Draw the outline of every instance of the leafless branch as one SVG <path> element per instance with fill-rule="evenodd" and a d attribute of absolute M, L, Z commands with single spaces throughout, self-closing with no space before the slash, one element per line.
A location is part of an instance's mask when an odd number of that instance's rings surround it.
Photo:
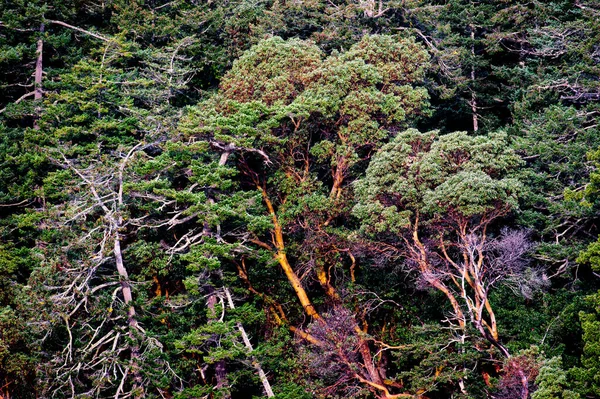
<path fill-rule="evenodd" d="M 107 42 L 111 41 L 112 39 L 98 33 L 96 33 L 77 27 L 61 21 L 55 20 L 48 20 L 45 22 L 58 25 L 83 33 L 101 40 Z"/>
<path fill-rule="evenodd" d="M 20 97 L 16 100 L 11 103 L 13 104 L 17 104 L 21 102 L 23 100 L 27 98 L 35 95 L 37 93 L 34 91 L 30 92 L 29 92 Z M 0 109 L 0 114 L 6 111 L 7 107 Z"/>

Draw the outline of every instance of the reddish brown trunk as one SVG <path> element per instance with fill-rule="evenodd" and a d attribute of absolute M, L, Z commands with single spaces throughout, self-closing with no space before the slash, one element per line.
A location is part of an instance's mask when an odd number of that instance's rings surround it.
<path fill-rule="evenodd" d="M 377 369 L 374 364 L 371 353 L 370 349 L 367 342 L 364 339 L 360 338 L 360 347 L 361 357 L 363 358 L 363 362 L 368 373 L 371 381 L 375 383 L 381 385 L 385 385 Z"/>
<path fill-rule="evenodd" d="M 333 287 L 330 283 L 328 274 L 325 270 L 323 266 L 317 266 L 316 269 L 317 278 L 326 292 L 327 295 L 332 299 L 337 302 L 340 300 L 339 296 Z"/>
<path fill-rule="evenodd" d="M 341 192 L 341 187 L 343 183 L 344 179 L 344 171 L 346 167 L 345 160 L 340 160 L 333 174 L 333 182 L 332 189 L 330 193 L 330 197 L 335 199 L 339 199 Z"/>

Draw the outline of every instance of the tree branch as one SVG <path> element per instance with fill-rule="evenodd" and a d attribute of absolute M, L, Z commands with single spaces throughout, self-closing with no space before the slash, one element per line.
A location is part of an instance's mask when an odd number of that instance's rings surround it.
<path fill-rule="evenodd" d="M 77 27 L 61 21 L 55 20 L 47 20 L 46 22 L 53 24 L 59 25 L 88 35 L 106 42 L 109 42 L 113 40 L 102 35 Z"/>

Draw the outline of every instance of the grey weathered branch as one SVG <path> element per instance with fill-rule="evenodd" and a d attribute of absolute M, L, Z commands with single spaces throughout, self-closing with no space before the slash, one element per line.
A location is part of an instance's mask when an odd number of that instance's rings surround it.
<path fill-rule="evenodd" d="M 34 96 L 36 95 L 36 91 L 32 91 L 25 94 L 13 102 L 11 103 L 13 104 L 17 104 L 21 102 L 23 100 L 29 97 Z M 0 109 L 0 113 L 2 113 L 6 111 L 7 107 L 3 107 L 5 108 Z"/>
<path fill-rule="evenodd" d="M 47 23 L 59 25 L 68 28 L 85 34 L 106 42 L 108 42 L 112 40 L 112 39 L 98 33 L 92 32 L 61 21 L 55 20 L 46 20 Z"/>
<path fill-rule="evenodd" d="M 274 397 L 274 394 L 267 377 L 260 363 L 256 358 L 252 357 L 252 363 L 257 371 L 267 397 Z M 253 350 L 253 347 L 243 326 L 239 321 L 236 326 L 240 332 L 243 341 L 250 354 Z M 229 308 L 233 310 L 235 307 L 232 297 L 228 288 L 224 287 L 223 290 L 226 296 Z"/>

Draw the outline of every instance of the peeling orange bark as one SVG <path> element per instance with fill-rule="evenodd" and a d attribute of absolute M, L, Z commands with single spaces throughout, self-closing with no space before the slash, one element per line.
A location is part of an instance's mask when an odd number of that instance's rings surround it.
<path fill-rule="evenodd" d="M 331 298 L 336 301 L 336 302 L 340 300 L 339 296 L 331 284 L 330 285 L 329 277 L 325 270 L 323 266 L 318 266 L 316 269 L 317 278 L 325 290 L 326 294 Z"/>
<path fill-rule="evenodd" d="M 323 320 L 312 304 L 306 292 L 302 286 L 300 279 L 291 266 L 287 258 L 285 251 L 285 245 L 282 228 L 272 203 L 265 191 L 260 185 L 256 186 L 261 193 L 273 222 L 274 227 L 273 234 L 273 244 L 276 250 L 274 257 L 280 265 L 297 296 L 307 315 L 316 320 Z"/>
<path fill-rule="evenodd" d="M 257 183 L 256 187 L 261 193 L 273 223 L 272 238 L 274 257 L 278 262 L 295 292 L 306 314 L 314 320 L 327 324 L 316 310 L 303 287 L 299 277 L 293 269 L 287 258 L 282 226 L 278 218 L 271 200 L 262 186 Z M 361 365 L 365 368 L 365 377 L 355 372 L 355 378 L 370 387 L 379 398 L 386 399 L 410 398 L 415 396 L 407 393 L 391 394 L 374 362 L 368 342 L 365 338 L 365 332 L 356 324 L 354 329 L 359 342 L 359 349 L 362 359 Z M 335 289 L 330 283 L 326 270 L 321 266 L 316 269 L 318 279 L 325 289 L 327 295 L 336 301 L 341 300 Z M 308 333 L 291 325 L 289 329 L 303 339 L 317 346 L 322 346 L 326 344 Z M 248 277 L 242 270 L 238 268 L 243 279 Z M 357 364 L 349 362 L 348 366 L 352 369 Z M 353 267 L 355 267 L 355 260 L 352 255 Z"/>
<path fill-rule="evenodd" d="M 155 294 L 156 297 L 160 297 L 162 295 L 162 291 L 160 282 L 157 275 L 153 275 L 153 281 L 156 285 Z"/>

